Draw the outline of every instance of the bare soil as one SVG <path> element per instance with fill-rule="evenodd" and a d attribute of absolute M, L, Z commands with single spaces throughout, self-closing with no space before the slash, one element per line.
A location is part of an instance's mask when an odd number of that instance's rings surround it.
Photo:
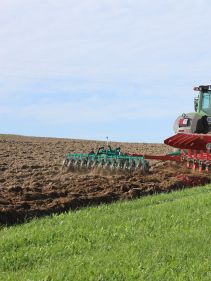
<path fill-rule="evenodd" d="M 177 163 L 163 162 L 152 162 L 152 171 L 146 175 L 134 174 L 136 175 L 105 175 L 93 172 L 86 174 L 80 174 L 62 171 L 61 164 L 67 151 L 76 152 L 88 152 L 103 145 L 103 142 L 66 139 L 27 137 L 7 135 L 0 135 L 0 224 L 5 224 L 9 225 L 22 222 L 32 218 L 76 209 L 87 206 L 113 202 L 117 200 L 131 199 L 151 194 L 170 191 L 181 188 L 193 186 L 203 185 L 210 182 L 210 176 L 204 173 L 198 173 L 192 174 L 192 171 Z M 111 143 L 112 147 L 121 146 L 122 151 L 130 153 L 139 153 L 159 155 L 172 151 L 172 149 L 163 144 L 123 143 Z"/>

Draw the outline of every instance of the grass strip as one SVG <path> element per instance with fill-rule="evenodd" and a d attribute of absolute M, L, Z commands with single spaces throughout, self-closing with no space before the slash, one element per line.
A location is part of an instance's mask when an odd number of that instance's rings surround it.
<path fill-rule="evenodd" d="M 37 280 L 41 281 L 82 280 L 180 280 L 211 280 L 211 185 L 208 186 L 183 190 L 166 194 L 155 195 L 128 202 L 119 202 L 109 205 L 103 205 L 32 221 L 29 223 L 8 228 L 2 227 L 0 231 L 0 280 Z"/>

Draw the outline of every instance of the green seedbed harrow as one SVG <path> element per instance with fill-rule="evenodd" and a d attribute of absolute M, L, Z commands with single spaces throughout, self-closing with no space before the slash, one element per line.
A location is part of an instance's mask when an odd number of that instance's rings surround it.
<path fill-rule="evenodd" d="M 149 171 L 149 162 L 145 160 L 144 156 L 140 155 L 136 156 L 122 153 L 120 147 L 112 149 L 110 145 L 106 147 L 100 147 L 96 152 L 92 151 L 87 154 L 79 153 L 72 153 L 68 152 L 63 162 L 63 169 L 74 171 L 86 171 L 98 169 L 102 170 L 117 171 L 124 171 L 146 173 Z"/>

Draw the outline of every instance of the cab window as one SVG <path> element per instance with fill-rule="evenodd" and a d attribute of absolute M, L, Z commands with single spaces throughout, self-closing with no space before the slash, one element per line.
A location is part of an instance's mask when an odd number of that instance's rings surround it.
<path fill-rule="evenodd" d="M 211 94 L 209 93 L 205 93 L 203 94 L 202 103 L 202 111 L 206 113 L 207 115 L 211 115 Z"/>

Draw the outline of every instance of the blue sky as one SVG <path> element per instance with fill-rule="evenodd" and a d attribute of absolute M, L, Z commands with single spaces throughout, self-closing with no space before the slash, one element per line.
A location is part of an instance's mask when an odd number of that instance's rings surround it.
<path fill-rule="evenodd" d="M 111 140 L 139 142 L 161 142 L 167 137 L 173 134 L 173 123 L 179 113 L 193 111 L 193 86 L 210 83 L 211 45 L 210 33 L 211 27 L 210 14 L 211 2 L 207 0 L 185 0 L 181 1 L 161 0 L 58 0 L 0 0 L 0 83 L 0 133 L 11 133 L 29 135 L 105 140 L 106 136 Z"/>

